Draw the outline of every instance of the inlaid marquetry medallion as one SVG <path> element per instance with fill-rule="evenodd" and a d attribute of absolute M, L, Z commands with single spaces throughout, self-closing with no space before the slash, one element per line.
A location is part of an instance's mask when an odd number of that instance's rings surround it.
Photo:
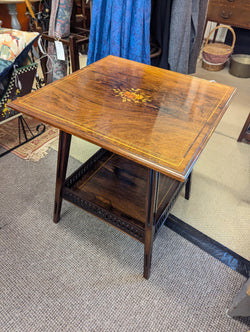
<path fill-rule="evenodd" d="M 138 89 L 130 88 L 132 89 L 127 89 L 121 90 L 123 89 L 118 89 L 114 88 L 113 90 L 116 96 L 120 97 L 122 100 L 122 102 L 129 102 L 140 103 L 144 103 L 152 101 L 152 99 L 150 95 L 147 95 L 140 90 L 142 89 Z"/>

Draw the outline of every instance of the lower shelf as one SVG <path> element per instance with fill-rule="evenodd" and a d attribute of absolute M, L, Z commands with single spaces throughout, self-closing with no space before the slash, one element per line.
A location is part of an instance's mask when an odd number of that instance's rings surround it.
<path fill-rule="evenodd" d="M 63 198 L 91 213 L 140 241 L 144 243 L 145 236 L 144 234 L 146 215 L 147 173 L 148 169 L 143 166 L 105 150 L 101 149 L 66 180 L 63 190 Z M 155 235 L 163 224 L 167 217 L 169 212 L 183 185 L 178 181 L 161 174 L 159 181 L 158 199 L 155 226 Z"/>

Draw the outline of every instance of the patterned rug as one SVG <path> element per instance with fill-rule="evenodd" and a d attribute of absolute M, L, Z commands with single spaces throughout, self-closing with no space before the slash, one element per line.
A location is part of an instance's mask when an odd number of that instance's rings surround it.
<path fill-rule="evenodd" d="M 27 159 L 37 161 L 44 157 L 46 155 L 50 145 L 54 140 L 58 138 L 58 129 L 55 128 L 49 125 L 46 125 L 45 132 L 39 136 L 28 142 L 16 149 L 12 151 L 14 154 L 23 159 Z M 14 118 L 14 119 L 0 125 L 0 146 L 5 149 L 9 149 L 20 143 L 19 142 L 18 118 Z M 37 133 L 36 128 L 41 122 L 29 116 L 23 115 L 23 117 L 34 135 L 38 134 Z M 27 137 L 30 138 L 31 134 L 27 131 Z M 23 135 L 21 137 L 21 142 L 25 141 Z"/>

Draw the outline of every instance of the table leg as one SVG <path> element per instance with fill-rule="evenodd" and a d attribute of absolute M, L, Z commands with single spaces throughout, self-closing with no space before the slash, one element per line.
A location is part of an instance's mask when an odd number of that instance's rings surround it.
<path fill-rule="evenodd" d="M 185 199 L 189 200 L 190 197 L 191 183 L 192 171 L 189 175 L 185 185 Z"/>
<path fill-rule="evenodd" d="M 159 173 L 153 170 L 149 169 L 148 171 L 147 192 L 146 210 L 147 212 L 145 227 L 145 232 L 144 255 L 144 276 L 147 280 L 150 275 L 151 262 L 152 254 L 153 240 L 155 224 L 155 218 L 157 201 L 158 187 L 159 177 Z"/>
<path fill-rule="evenodd" d="M 66 133 L 62 131 L 60 131 L 59 137 L 58 154 L 57 167 L 56 186 L 55 195 L 54 216 L 54 222 L 58 222 L 60 220 L 60 216 L 62 201 L 62 191 L 65 181 L 68 162 L 71 138 L 71 134 Z"/>

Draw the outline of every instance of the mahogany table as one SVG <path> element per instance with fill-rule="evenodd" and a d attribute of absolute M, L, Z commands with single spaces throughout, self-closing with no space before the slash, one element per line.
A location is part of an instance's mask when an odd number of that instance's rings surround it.
<path fill-rule="evenodd" d="M 13 109 L 25 113 L 60 129 L 54 215 L 54 221 L 59 222 L 62 199 L 69 201 L 100 218 L 144 244 L 144 277 L 149 278 L 153 242 L 160 228 L 164 223 L 173 204 L 185 182 L 189 182 L 189 177 L 196 161 L 224 113 L 235 90 L 231 87 L 112 56 L 109 56 L 45 87 L 8 104 Z M 65 180 L 69 153 L 71 134 L 98 145 L 102 148 L 67 179 Z"/>

